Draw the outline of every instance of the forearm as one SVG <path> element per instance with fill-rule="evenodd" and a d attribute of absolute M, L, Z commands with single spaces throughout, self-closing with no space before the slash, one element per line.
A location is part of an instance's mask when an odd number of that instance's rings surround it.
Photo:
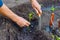
<path fill-rule="evenodd" d="M 0 13 L 3 15 L 4 15 L 13 20 L 16 21 L 16 17 L 19 17 L 11 11 L 4 3 L 3 5 L 0 9 Z"/>

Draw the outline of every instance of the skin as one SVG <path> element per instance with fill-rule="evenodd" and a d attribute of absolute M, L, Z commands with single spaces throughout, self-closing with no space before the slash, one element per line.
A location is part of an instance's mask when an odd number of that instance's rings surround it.
<path fill-rule="evenodd" d="M 3 5 L 0 9 L 0 13 L 5 16 L 6 16 L 12 20 L 13 21 L 17 23 L 20 27 L 29 26 L 30 24 L 30 22 L 29 22 L 23 18 L 17 15 L 13 12 L 4 4 Z M 31 0 L 32 7 L 34 8 L 37 14 L 41 13 L 42 11 L 39 9 L 41 8 L 39 4 L 36 0 Z M 33 7 L 33 5 L 34 5 L 34 6 Z"/>
<path fill-rule="evenodd" d="M 39 17 L 42 15 L 41 5 L 35 0 L 32 0 L 31 2 L 33 9 L 35 9 L 36 12 Z"/>

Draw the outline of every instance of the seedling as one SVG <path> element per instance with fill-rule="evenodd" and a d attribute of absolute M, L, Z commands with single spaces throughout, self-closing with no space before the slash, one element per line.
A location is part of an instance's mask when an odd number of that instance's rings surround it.
<path fill-rule="evenodd" d="M 33 32 L 31 30 L 31 26 L 33 29 L 32 25 L 33 26 L 32 24 L 28 27 L 23 28 L 24 33 L 25 32 L 29 31 L 27 32 Z M 34 13 L 35 12 L 30 12 L 28 16 L 29 18 L 30 23 L 33 17 Z"/>
<path fill-rule="evenodd" d="M 50 20 L 49 25 L 50 27 L 54 28 L 52 27 L 53 25 L 55 14 L 54 13 L 55 9 L 53 5 L 51 8 L 51 12 L 52 11 Z"/>
<path fill-rule="evenodd" d="M 31 21 L 33 17 L 34 13 L 35 12 L 30 12 L 28 16 L 29 16 L 29 21 Z"/>
<path fill-rule="evenodd" d="M 60 40 L 60 37 L 56 36 L 58 35 L 53 35 L 52 33 L 52 36 L 53 40 Z"/>
<path fill-rule="evenodd" d="M 52 33 L 51 37 L 54 39 L 54 35 Z"/>
<path fill-rule="evenodd" d="M 60 37 L 56 36 L 56 40 L 60 40 Z"/>
<path fill-rule="evenodd" d="M 56 11 L 55 10 L 54 6 L 52 6 L 51 9 L 52 12 Z"/>
<path fill-rule="evenodd" d="M 60 31 L 59 31 L 59 28 L 58 29 L 55 29 L 55 31 L 53 31 L 53 27 L 52 27 L 52 31 L 55 32 L 53 34 L 55 38 L 54 38 L 55 40 L 60 40 Z M 50 27 L 53 25 L 53 21 L 54 21 L 54 15 L 52 15 L 52 18 L 50 23 L 51 23 L 51 26 Z M 51 7 L 51 10 L 53 14 L 54 14 L 55 9 L 54 6 Z M 60 24 L 58 20 L 58 28 Z M 54 34 L 55 33 L 55 34 Z"/>

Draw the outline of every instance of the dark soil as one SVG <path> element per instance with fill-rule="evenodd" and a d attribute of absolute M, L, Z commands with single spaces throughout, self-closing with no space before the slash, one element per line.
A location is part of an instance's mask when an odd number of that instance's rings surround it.
<path fill-rule="evenodd" d="M 27 29 L 26 33 L 23 29 L 25 28 L 21 28 L 15 23 L 11 20 L 6 17 L 5 17 L 1 15 L 0 18 L 0 40 L 53 40 L 51 38 L 47 38 L 49 37 L 45 35 L 43 31 L 38 31 L 37 32 L 36 27 L 38 27 L 38 17 L 35 13 L 31 22 L 33 26 L 33 28 L 30 27 L 30 30 L 33 32 L 29 32 Z M 35 12 L 32 7 L 31 4 L 23 4 L 12 8 L 10 9 L 18 15 L 26 19 L 27 21 L 28 19 L 28 14 L 31 12 Z M 32 29 L 33 29 L 33 30 L 32 31 Z"/>

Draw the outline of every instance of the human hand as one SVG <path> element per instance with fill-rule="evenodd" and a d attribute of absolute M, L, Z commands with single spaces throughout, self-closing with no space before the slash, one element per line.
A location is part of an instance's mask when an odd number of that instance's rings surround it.
<path fill-rule="evenodd" d="M 30 22 L 29 22 L 23 18 L 21 17 L 17 17 L 16 22 L 20 27 L 23 27 L 31 25 L 30 24 Z"/>
<path fill-rule="evenodd" d="M 32 0 L 32 2 L 31 0 L 32 6 L 35 10 L 39 17 L 40 16 L 42 15 L 41 5 L 39 5 L 39 4 L 36 0 Z"/>

